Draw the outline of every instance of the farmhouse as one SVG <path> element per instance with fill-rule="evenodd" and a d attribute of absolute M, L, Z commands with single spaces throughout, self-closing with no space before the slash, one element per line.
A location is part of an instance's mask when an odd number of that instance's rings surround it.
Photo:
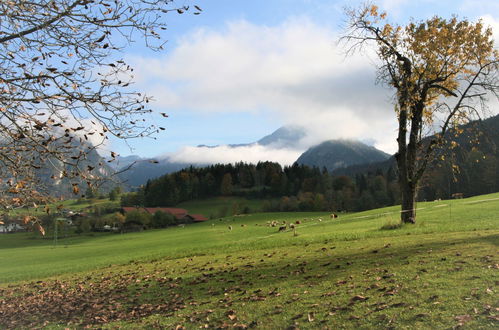
<path fill-rule="evenodd" d="M 14 222 L 9 222 L 11 223 L 1 223 L 0 226 L 0 233 L 11 233 L 23 231 L 26 229 L 18 223 Z"/>
<path fill-rule="evenodd" d="M 125 214 L 132 211 L 137 211 L 137 210 L 146 212 L 152 215 L 159 211 L 173 215 L 177 220 L 182 220 L 186 222 L 200 222 L 207 221 L 207 218 L 200 214 L 188 214 L 187 210 L 180 208 L 176 208 L 156 207 L 152 208 L 148 207 L 149 208 L 143 207 L 122 207 L 122 213 Z"/>

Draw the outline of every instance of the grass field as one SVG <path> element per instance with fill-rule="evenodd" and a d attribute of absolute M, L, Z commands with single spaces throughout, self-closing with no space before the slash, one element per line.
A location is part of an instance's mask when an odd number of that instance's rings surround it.
<path fill-rule="evenodd" d="M 391 230 L 381 230 L 383 226 L 398 221 L 398 207 L 393 207 L 352 214 L 342 214 L 334 220 L 324 213 L 271 213 L 229 217 L 200 224 L 123 235 L 114 234 L 74 237 L 61 240 L 56 248 L 50 239 L 34 239 L 31 234 L 0 235 L 0 326 L 20 328 L 38 326 L 56 327 L 92 325 L 97 327 L 152 328 L 200 328 L 323 328 L 451 328 L 457 326 L 472 329 L 497 328 L 499 320 L 497 287 L 499 283 L 497 254 L 499 242 L 499 193 L 460 200 L 419 203 L 418 223 Z M 266 224 L 271 221 L 292 222 L 300 221 L 295 236 L 292 230 L 282 232 Z M 210 206 L 201 204 L 196 212 Z"/>

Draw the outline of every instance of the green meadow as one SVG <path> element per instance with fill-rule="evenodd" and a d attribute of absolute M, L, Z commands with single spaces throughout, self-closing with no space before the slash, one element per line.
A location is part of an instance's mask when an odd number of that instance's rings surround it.
<path fill-rule="evenodd" d="M 262 213 L 218 218 L 204 223 L 136 233 L 83 235 L 59 239 L 57 247 L 50 236 L 41 238 L 32 233 L 0 235 L 0 326 L 11 328 L 42 327 L 167 328 L 267 328 L 449 328 L 488 329 L 497 328 L 499 317 L 498 295 L 499 193 L 466 199 L 419 203 L 417 225 L 398 226 L 399 206 L 341 215 L 335 220 L 325 213 Z M 210 203 L 200 203 L 195 212 L 210 211 Z M 294 223 L 296 228 L 278 231 L 285 223 Z M 214 202 L 211 211 L 220 207 Z"/>

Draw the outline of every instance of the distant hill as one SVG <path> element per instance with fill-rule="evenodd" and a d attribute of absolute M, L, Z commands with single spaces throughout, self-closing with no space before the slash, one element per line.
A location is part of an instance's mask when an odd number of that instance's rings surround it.
<path fill-rule="evenodd" d="M 438 151 L 434 161 L 428 167 L 419 194 L 419 200 L 430 200 L 440 198 L 450 198 L 453 193 L 463 193 L 465 197 L 495 192 L 499 191 L 499 115 L 480 121 L 475 121 L 460 127 L 464 132 L 454 138 L 453 143 L 449 141 Z M 378 172 L 386 173 L 391 169 L 396 169 L 396 162 L 393 156 L 386 160 L 374 163 L 354 165 L 332 171 L 332 176 L 345 175 L 353 177 L 360 175 L 366 175 Z M 432 139 L 431 135 L 426 140 Z"/>
<path fill-rule="evenodd" d="M 313 167 L 325 168 L 331 172 L 337 169 L 344 168 L 354 165 L 365 164 L 371 164 L 387 160 L 390 156 L 382 151 L 358 141 L 348 140 L 331 140 L 322 143 L 309 149 L 298 158 L 296 162 L 301 165 L 305 165 Z"/>

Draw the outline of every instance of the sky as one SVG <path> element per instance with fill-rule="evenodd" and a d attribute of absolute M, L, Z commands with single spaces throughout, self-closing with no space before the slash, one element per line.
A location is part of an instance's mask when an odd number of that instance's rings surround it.
<path fill-rule="evenodd" d="M 176 0 L 177 5 L 199 5 L 203 10 L 201 15 L 168 13 L 166 17 L 169 29 L 164 34 L 168 41 L 163 52 L 153 52 L 136 43 L 122 55 L 135 69 L 135 88 L 153 96 L 152 108 L 158 113 L 163 112 L 170 116 L 151 115 L 150 121 L 167 129 L 154 136 L 155 140 L 147 138 L 122 142 L 112 138 L 108 147 L 123 156 L 134 154 L 143 157 L 167 157 L 179 161 L 202 163 L 209 159 L 220 162 L 271 160 L 285 165 L 290 164 L 309 147 L 329 139 L 361 139 L 388 153 L 395 153 L 396 120 L 391 99 L 393 91 L 375 83 L 376 58 L 371 51 L 351 56 L 345 55 L 345 46 L 337 42 L 345 27 L 345 7 L 357 7 L 365 1 L 327 0 L 234 0 L 184 1 Z M 412 18 L 420 20 L 434 16 L 450 17 L 454 14 L 461 18 L 476 20 L 481 18 L 494 29 L 495 39 L 499 40 L 499 0 L 474 1 L 470 0 L 382 0 L 375 3 L 388 14 L 388 21 L 404 24 Z M 271 147 L 249 146 L 242 149 L 230 148 L 228 144 L 251 143 L 285 125 L 304 126 L 308 135 L 295 145 L 283 150 Z M 218 148 L 195 147 L 199 145 L 218 145 Z"/>

